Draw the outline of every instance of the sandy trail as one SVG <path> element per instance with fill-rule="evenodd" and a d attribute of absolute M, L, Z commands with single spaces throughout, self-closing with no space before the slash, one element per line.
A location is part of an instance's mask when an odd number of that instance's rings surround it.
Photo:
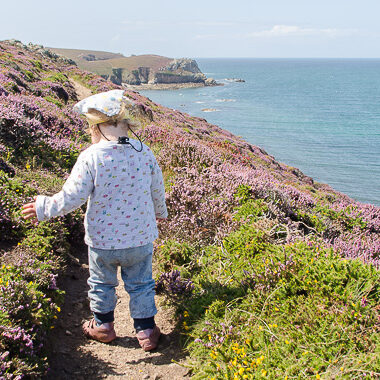
<path fill-rule="evenodd" d="M 88 320 L 91 316 L 87 294 L 88 287 L 87 282 L 88 275 L 87 254 L 84 246 L 80 251 L 79 264 L 74 264 L 69 267 L 61 280 L 60 288 L 66 291 L 65 300 L 61 313 L 56 325 L 49 338 L 49 356 L 50 370 L 45 379 L 76 379 L 80 380 L 95 379 L 189 379 L 187 368 L 182 365 L 185 361 L 185 355 L 179 344 L 179 335 L 175 328 L 175 322 L 169 309 L 160 306 L 164 299 L 156 296 L 159 311 L 155 320 L 163 333 L 158 349 L 146 353 L 140 348 L 136 338 L 132 320 L 129 314 L 129 298 L 123 287 L 119 273 L 119 284 L 117 288 L 118 302 L 115 313 L 115 328 L 118 338 L 110 344 L 106 344 L 86 339 L 82 334 L 81 327 L 83 321 Z"/>

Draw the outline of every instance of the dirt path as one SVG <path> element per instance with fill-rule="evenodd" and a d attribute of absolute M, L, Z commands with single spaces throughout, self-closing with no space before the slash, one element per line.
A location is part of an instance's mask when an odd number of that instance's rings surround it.
<path fill-rule="evenodd" d="M 175 330 L 175 321 L 171 319 L 172 312 L 159 305 L 163 300 L 157 297 L 158 311 L 156 321 L 163 333 L 161 337 L 159 347 L 151 353 L 146 353 L 139 347 L 130 317 L 128 304 L 129 298 L 123 287 L 119 275 L 119 285 L 117 289 L 118 301 L 115 316 L 115 328 L 118 338 L 109 345 L 86 339 L 82 334 L 81 329 L 82 322 L 91 317 L 87 295 L 88 288 L 87 284 L 88 272 L 86 247 L 80 249 L 79 264 L 70 266 L 61 280 L 60 288 L 66 290 L 65 302 L 55 328 L 49 338 L 50 352 L 49 356 L 50 370 L 46 379 L 76 379 L 80 380 L 97 379 L 189 379 L 188 371 L 184 366 L 174 363 L 173 361 L 183 364 L 185 360 L 185 356 L 179 344 L 179 334 Z"/>
<path fill-rule="evenodd" d="M 92 95 L 91 89 L 87 88 L 78 82 L 71 78 L 70 77 L 70 82 L 74 88 L 76 92 L 78 101 L 79 100 L 81 100 L 87 97 Z"/>

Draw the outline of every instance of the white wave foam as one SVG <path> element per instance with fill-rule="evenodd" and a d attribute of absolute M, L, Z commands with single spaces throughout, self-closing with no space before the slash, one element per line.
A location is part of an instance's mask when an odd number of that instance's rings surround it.
<path fill-rule="evenodd" d="M 216 102 L 236 102 L 236 99 L 216 99 Z"/>
<path fill-rule="evenodd" d="M 201 110 L 204 112 L 219 112 L 220 110 L 212 108 L 206 108 Z"/>

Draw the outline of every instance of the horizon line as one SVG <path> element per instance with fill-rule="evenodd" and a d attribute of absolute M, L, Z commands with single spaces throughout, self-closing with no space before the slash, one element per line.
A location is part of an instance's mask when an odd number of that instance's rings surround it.
<path fill-rule="evenodd" d="M 372 59 L 380 59 L 380 57 L 195 57 L 194 55 L 193 59 L 358 59 L 356 60 L 363 59 Z M 180 57 L 178 58 L 182 58 L 184 57 Z"/>

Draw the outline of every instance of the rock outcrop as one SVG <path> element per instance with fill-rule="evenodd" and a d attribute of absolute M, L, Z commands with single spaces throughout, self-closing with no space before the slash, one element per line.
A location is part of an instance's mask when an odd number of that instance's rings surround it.
<path fill-rule="evenodd" d="M 149 67 L 139 67 L 136 69 L 131 71 L 123 70 L 121 81 L 113 82 L 118 84 L 123 83 L 130 85 L 153 84 L 168 84 L 191 83 L 200 83 L 208 86 L 219 85 L 213 78 L 207 78 L 200 70 L 196 61 L 188 58 L 173 59 L 167 66 L 159 68 L 157 71 Z M 109 80 L 115 81 L 110 75 Z"/>
<path fill-rule="evenodd" d="M 208 78 L 200 70 L 197 63 L 194 59 L 186 58 L 182 58 L 174 59 L 162 56 L 149 54 L 143 55 L 132 55 L 126 58 L 123 54 L 89 50 L 50 48 L 45 48 L 40 45 L 33 45 L 33 49 L 40 50 L 42 54 L 49 58 L 55 57 L 66 63 L 76 64 L 80 69 L 92 72 L 118 85 L 133 86 L 148 86 L 165 85 L 208 86 L 223 85 L 218 83 L 212 78 Z"/>
<path fill-rule="evenodd" d="M 63 56 L 55 53 L 41 45 L 30 43 L 26 45 L 21 42 L 21 41 L 15 39 L 11 39 L 9 40 L 4 40 L 3 42 L 7 43 L 7 44 L 15 46 L 21 49 L 24 49 L 28 51 L 37 53 L 45 57 L 64 64 L 75 65 L 76 65 L 75 61 L 73 61 L 73 60 Z"/>

